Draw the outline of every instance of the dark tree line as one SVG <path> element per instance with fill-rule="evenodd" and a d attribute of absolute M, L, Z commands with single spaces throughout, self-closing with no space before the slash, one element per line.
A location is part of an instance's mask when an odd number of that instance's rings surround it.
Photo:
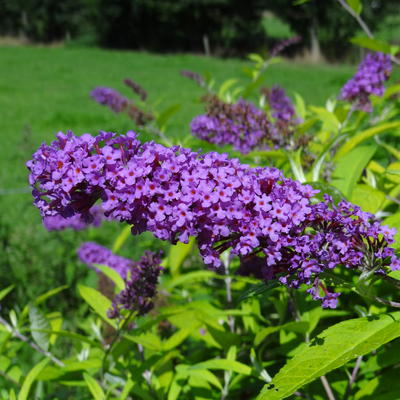
<path fill-rule="evenodd" d="M 294 7 L 293 0 L 80 0 L 0 0 L 0 34 L 17 36 L 40 42 L 48 42 L 73 38 L 90 37 L 90 44 L 113 48 L 143 49 L 153 51 L 188 51 L 201 52 L 209 45 L 213 53 L 228 55 L 235 54 L 245 54 L 251 51 L 261 51 L 273 44 L 266 34 L 262 26 L 262 12 L 268 10 L 290 25 L 291 29 L 303 38 L 302 45 L 311 49 L 313 54 L 322 53 L 329 58 L 340 58 L 349 48 L 348 40 L 360 29 L 353 18 L 344 11 L 336 0 L 309 0 Z M 386 14 L 400 12 L 400 2 L 396 0 L 363 0 L 363 17 L 373 29 Z"/>

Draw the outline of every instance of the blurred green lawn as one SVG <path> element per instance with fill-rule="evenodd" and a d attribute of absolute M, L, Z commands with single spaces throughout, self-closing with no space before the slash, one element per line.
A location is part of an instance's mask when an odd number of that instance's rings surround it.
<path fill-rule="evenodd" d="M 128 77 L 140 83 L 149 93 L 150 102 L 162 101 L 160 107 L 181 103 L 183 108 L 175 117 L 170 127 L 170 132 L 177 136 L 189 135 L 188 125 L 191 119 L 202 111 L 201 105 L 196 101 L 203 92 L 193 82 L 179 75 L 180 70 L 187 69 L 202 73 L 209 72 L 219 83 L 231 77 L 244 76 L 241 69 L 250 63 L 242 60 L 224 60 L 192 55 L 156 55 L 136 52 L 110 51 L 95 49 L 25 47 L 1 47 L 0 52 L 0 120 L 1 125 L 0 170 L 0 204 L 2 208 L 0 224 L 0 247 L 1 261 L 0 276 L 1 286 L 21 282 L 23 286 L 32 281 L 37 285 L 64 283 L 65 274 L 74 274 L 65 268 L 70 264 L 74 265 L 75 247 L 83 237 L 69 233 L 65 235 L 46 232 L 41 225 L 39 214 L 33 206 L 30 192 L 18 193 L 22 190 L 28 191 L 25 163 L 40 143 L 52 141 L 56 132 L 71 129 L 77 134 L 87 132 L 96 133 L 99 129 L 124 132 L 130 128 L 130 121 L 123 116 L 116 115 L 90 99 L 89 93 L 95 86 L 110 86 L 129 96 L 132 92 L 122 84 L 122 80 Z M 322 105 L 328 96 L 335 97 L 343 84 L 351 75 L 355 68 L 350 66 L 305 65 L 289 61 L 271 67 L 266 76 L 266 85 L 281 84 L 289 93 L 298 92 L 309 102 Z M 109 233 L 98 236 L 94 232 L 88 236 L 110 246 L 115 229 L 110 229 Z M 39 291 L 30 286 L 18 288 L 20 295 L 27 295 L 28 288 L 34 292 Z M 145 247 L 148 242 L 142 238 L 136 242 L 137 247 Z"/>

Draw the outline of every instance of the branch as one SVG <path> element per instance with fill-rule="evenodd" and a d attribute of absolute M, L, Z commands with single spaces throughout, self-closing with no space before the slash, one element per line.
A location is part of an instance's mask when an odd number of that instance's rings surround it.
<path fill-rule="evenodd" d="M 30 346 L 35 350 L 41 353 L 50 359 L 56 364 L 61 367 L 64 367 L 65 365 L 63 362 L 58 359 L 51 353 L 43 349 L 35 343 L 31 341 L 28 337 L 24 336 L 20 331 L 12 326 L 5 320 L 1 317 L 0 318 L 0 323 L 5 326 L 8 331 L 15 337 L 26 343 Z"/>
<path fill-rule="evenodd" d="M 320 377 L 320 379 L 327 395 L 328 396 L 328 400 L 336 400 L 334 395 L 332 391 L 328 381 L 325 375 L 324 375 Z"/>
<path fill-rule="evenodd" d="M 357 13 L 349 6 L 345 0 L 337 0 L 346 11 L 354 18 L 355 18 L 358 23 L 367 36 L 371 39 L 374 39 L 374 36 L 368 26 L 358 13 Z M 400 65 L 400 60 L 395 57 L 394 55 L 390 55 L 392 62 L 398 64 L 396 65 Z"/>
<path fill-rule="evenodd" d="M 356 363 L 349 380 L 343 400 L 347 400 L 351 392 L 351 389 L 353 385 L 354 384 L 359 370 L 361 365 L 362 360 L 362 356 L 359 356 L 356 361 Z"/>
<path fill-rule="evenodd" d="M 342 6 L 352 17 L 356 19 L 359 24 L 368 37 L 372 39 L 374 37 L 372 33 L 367 25 L 362 19 L 359 14 L 354 11 L 346 2 L 345 0 L 338 0 L 338 1 Z"/>

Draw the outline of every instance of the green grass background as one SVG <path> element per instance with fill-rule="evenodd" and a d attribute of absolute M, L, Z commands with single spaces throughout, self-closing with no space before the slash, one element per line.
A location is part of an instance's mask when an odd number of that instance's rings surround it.
<path fill-rule="evenodd" d="M 49 233 L 42 227 L 38 211 L 32 205 L 32 199 L 27 186 L 27 172 L 25 163 L 40 143 L 53 141 L 55 132 L 71 130 L 78 134 L 87 132 L 96 133 L 99 129 L 115 131 L 122 133 L 131 128 L 129 119 L 111 112 L 90 99 L 89 93 L 95 86 L 107 86 L 115 88 L 127 96 L 131 95 L 130 90 L 123 85 L 122 80 L 128 77 L 140 83 L 149 93 L 149 103 L 160 102 L 159 109 L 179 102 L 182 107 L 171 123 L 169 131 L 172 135 L 182 137 L 189 134 L 188 124 L 193 117 L 202 112 L 202 107 L 197 100 L 203 91 L 191 81 L 179 75 L 180 70 L 187 69 L 200 73 L 209 72 L 220 84 L 223 80 L 233 77 L 245 78 L 242 68 L 251 65 L 247 61 L 232 59 L 223 60 L 193 55 L 157 55 L 135 52 L 110 51 L 81 48 L 0 47 L 0 125 L 1 129 L 0 166 L 0 205 L 2 209 L 0 220 L 0 288 L 12 283 L 17 285 L 16 296 L 20 299 L 51 288 L 54 284 L 72 283 L 79 278 L 84 271 L 77 272 L 75 250 L 82 240 L 92 239 L 109 246 L 120 228 L 110 225 L 101 230 L 77 233 L 73 232 Z M 352 75 L 356 67 L 348 66 L 310 65 L 288 61 L 273 66 L 267 71 L 265 84 L 271 86 L 275 84 L 283 86 L 289 93 L 298 92 L 310 103 L 320 105 L 330 96 L 335 97 L 346 80 Z M 151 243 L 151 237 L 145 235 L 131 240 L 121 252 L 127 255 L 140 252 Z"/>

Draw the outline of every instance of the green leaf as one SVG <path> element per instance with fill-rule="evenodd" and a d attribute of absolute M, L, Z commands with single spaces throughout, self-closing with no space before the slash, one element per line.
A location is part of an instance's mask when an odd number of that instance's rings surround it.
<path fill-rule="evenodd" d="M 285 330 L 290 332 L 303 333 L 307 333 L 310 326 L 309 322 L 305 321 L 294 321 L 283 325 L 266 327 L 259 331 L 255 337 L 254 343 L 257 347 L 268 335 L 277 332 L 281 330 Z"/>
<path fill-rule="evenodd" d="M 0 300 L 1 300 L 5 297 L 6 297 L 7 294 L 12 291 L 15 286 L 16 285 L 11 285 L 6 288 L 0 291 Z"/>
<path fill-rule="evenodd" d="M 35 300 L 35 304 L 38 305 L 42 303 L 49 298 L 68 288 L 70 286 L 66 285 L 62 285 L 62 286 L 55 288 L 41 295 Z"/>
<path fill-rule="evenodd" d="M 177 372 L 181 375 L 190 377 L 205 381 L 213 385 L 219 389 L 220 390 L 222 390 L 222 386 L 217 377 L 211 372 L 206 369 L 196 370 L 197 369 L 192 369 L 190 365 L 186 365 L 182 364 L 176 367 Z"/>
<path fill-rule="evenodd" d="M 360 46 L 374 51 L 381 52 L 387 54 L 391 54 L 391 45 L 386 42 L 372 38 L 359 36 L 351 39 L 351 43 L 355 44 Z"/>
<path fill-rule="evenodd" d="M 129 378 L 128 378 L 124 387 L 123 390 L 119 396 L 120 400 L 124 400 L 128 397 L 131 392 L 131 390 L 135 385 L 135 383 Z"/>
<path fill-rule="evenodd" d="M 227 80 L 221 85 L 219 90 L 218 93 L 218 97 L 222 99 L 226 92 L 234 85 L 238 82 L 238 80 L 233 78 Z"/>
<path fill-rule="evenodd" d="M 316 337 L 308 345 L 303 347 L 292 359 L 288 361 L 273 379 L 271 383 L 265 386 L 256 400 L 279 400 L 288 397 L 298 389 L 333 370 L 342 366 L 351 360 L 374 350 L 386 343 L 400 336 L 400 312 L 379 315 L 363 318 L 359 318 L 341 322 L 329 328 Z"/>
<path fill-rule="evenodd" d="M 348 140 L 340 147 L 335 156 L 334 160 L 338 160 L 344 156 L 361 143 L 371 138 L 384 132 L 390 131 L 396 129 L 400 127 L 400 121 L 396 121 L 392 122 L 389 122 L 378 125 L 361 132 L 355 135 Z"/>
<path fill-rule="evenodd" d="M 376 143 L 380 146 L 382 147 L 394 156 L 399 160 L 400 160 L 400 151 L 398 150 L 394 147 L 382 141 L 376 136 L 375 139 Z"/>
<path fill-rule="evenodd" d="M 29 312 L 30 328 L 33 339 L 37 343 L 39 347 L 46 351 L 48 350 L 49 346 L 49 340 L 50 336 L 47 332 L 39 331 L 37 330 L 50 330 L 50 324 L 43 313 L 34 305 L 29 305 Z"/>
<path fill-rule="evenodd" d="M 400 247 L 400 212 L 398 212 L 388 217 L 383 221 L 384 225 L 387 225 L 392 228 L 396 228 L 397 231 L 394 237 L 395 242 L 392 245 L 393 247 L 398 248 Z"/>
<path fill-rule="evenodd" d="M 369 212 L 375 214 L 379 210 L 380 210 L 385 200 L 385 194 L 382 192 L 368 185 L 364 184 L 359 184 L 354 187 L 350 201 L 355 204 L 361 207 L 363 211 Z"/>
<path fill-rule="evenodd" d="M 321 191 L 315 195 L 316 198 L 322 201 L 324 196 L 322 195 L 327 194 L 332 197 L 333 200 L 335 204 L 338 204 L 340 201 L 345 199 L 345 197 L 341 192 L 340 190 L 335 187 L 324 182 L 307 182 L 305 183 L 310 185 L 315 189 Z"/>
<path fill-rule="evenodd" d="M 310 110 L 316 114 L 320 119 L 322 123 L 322 130 L 332 132 L 337 132 L 340 125 L 340 122 L 335 114 L 332 112 L 323 107 L 310 106 Z"/>
<path fill-rule="evenodd" d="M 250 367 L 244 364 L 237 361 L 225 359 L 213 359 L 190 366 L 189 369 L 213 369 L 220 370 L 233 371 L 243 375 L 250 375 L 252 370 Z"/>
<path fill-rule="evenodd" d="M 89 344 L 93 347 L 100 347 L 100 344 L 94 341 L 83 335 L 82 335 L 72 332 L 62 330 L 58 330 L 44 329 L 45 330 L 40 329 L 39 332 L 44 332 L 50 335 L 60 336 L 65 337 Z"/>
<path fill-rule="evenodd" d="M 45 358 L 32 368 L 27 375 L 24 381 L 20 391 L 18 395 L 18 400 L 27 400 L 31 387 L 42 370 L 47 364 L 50 360 L 47 358 Z"/>
<path fill-rule="evenodd" d="M 81 361 L 64 361 L 65 365 L 64 370 L 69 372 L 73 371 L 86 370 L 100 369 L 101 368 L 102 360 L 99 358 L 91 358 Z"/>
<path fill-rule="evenodd" d="M 88 387 L 95 400 L 105 400 L 105 395 L 101 387 L 97 381 L 87 373 L 83 374 L 86 384 Z"/>
<path fill-rule="evenodd" d="M 115 326 L 115 322 L 107 317 L 107 311 L 111 306 L 111 301 L 95 289 L 90 287 L 79 284 L 78 286 L 78 290 L 83 299 L 91 306 L 98 315 L 112 326 Z"/>
<path fill-rule="evenodd" d="M 296 92 L 294 94 L 295 100 L 295 104 L 296 114 L 303 120 L 307 119 L 306 118 L 306 106 L 304 100 L 302 96 Z"/>
<path fill-rule="evenodd" d="M 112 252 L 116 254 L 125 242 L 131 235 L 131 225 L 127 225 L 129 226 L 125 226 L 115 240 L 112 247 Z"/>
<path fill-rule="evenodd" d="M 247 55 L 247 58 L 252 61 L 259 64 L 263 64 L 265 60 L 259 54 L 255 53 L 251 53 Z"/>
<path fill-rule="evenodd" d="M 353 188 L 360 178 L 363 170 L 376 151 L 377 147 L 375 144 L 370 146 L 361 146 L 354 149 L 339 160 L 336 164 L 336 168 L 333 174 L 332 185 L 340 190 L 346 198 L 350 198 L 352 194 Z"/>
<path fill-rule="evenodd" d="M 162 343 L 162 347 L 163 351 L 169 351 L 180 345 L 190 334 L 193 330 L 194 329 L 180 329 Z"/>
<path fill-rule="evenodd" d="M 118 291 L 122 291 L 125 287 L 125 283 L 120 274 L 115 270 L 105 265 L 94 264 L 94 266 L 102 271 L 115 285 L 118 290 Z"/>
<path fill-rule="evenodd" d="M 135 335 L 124 335 L 125 338 L 135 343 L 140 344 L 144 347 L 150 349 L 148 350 L 162 351 L 162 344 L 160 338 L 156 335 L 150 332 L 146 332 L 146 333 L 139 335 L 133 336 Z"/>
<path fill-rule="evenodd" d="M 213 278 L 217 278 L 217 274 L 212 271 L 204 270 L 202 271 L 195 271 L 183 274 L 173 279 L 169 282 L 168 283 L 167 287 L 172 289 L 173 288 L 177 286 L 181 286 L 181 285 L 197 283 L 203 281 L 208 281 Z"/>
<path fill-rule="evenodd" d="M 238 299 L 238 303 L 243 301 L 249 298 L 261 295 L 266 293 L 279 286 L 279 284 L 277 280 L 272 280 L 267 283 L 262 282 L 262 283 L 257 284 L 253 285 L 248 289 L 242 293 Z"/>
<path fill-rule="evenodd" d="M 183 375 L 179 373 L 177 373 L 174 378 L 169 389 L 168 396 L 167 400 L 177 400 L 185 384 L 187 379 L 186 375 Z"/>
<path fill-rule="evenodd" d="M 362 11 L 362 4 L 361 0 L 346 0 L 347 4 L 351 7 L 354 12 L 359 15 Z"/>
<path fill-rule="evenodd" d="M 181 106 L 181 104 L 175 104 L 167 108 L 162 112 L 161 112 L 157 118 L 157 125 L 162 129 L 166 124 L 169 119 L 180 110 Z"/>
<path fill-rule="evenodd" d="M 192 250 L 196 238 L 192 237 L 189 239 L 189 243 L 185 244 L 186 243 L 179 242 L 175 245 L 171 245 L 168 257 L 168 265 L 173 276 L 179 274 L 179 270 L 182 264 Z"/>

